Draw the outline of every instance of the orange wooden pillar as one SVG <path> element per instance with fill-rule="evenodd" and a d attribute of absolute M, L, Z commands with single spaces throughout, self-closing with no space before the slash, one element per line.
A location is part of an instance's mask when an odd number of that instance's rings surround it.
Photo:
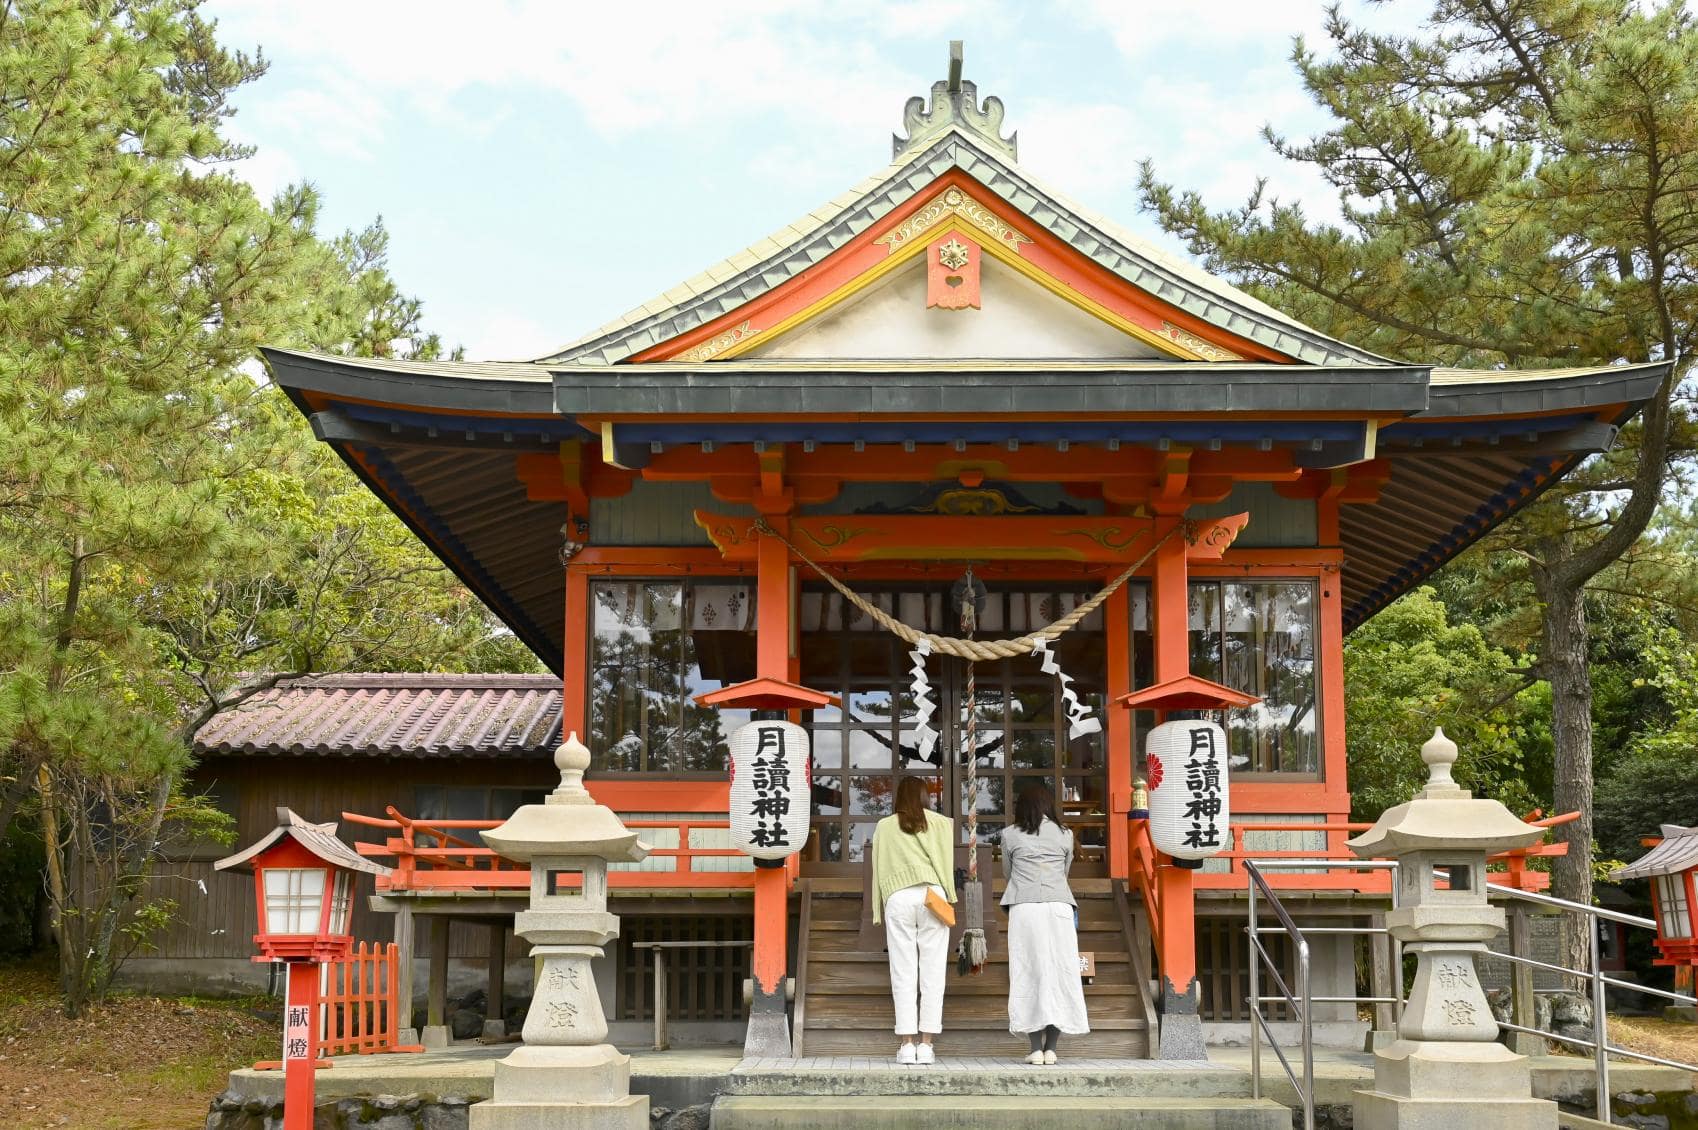
<path fill-rule="evenodd" d="M 1162 909 L 1160 934 L 1156 942 L 1162 982 L 1160 1059 L 1206 1059 L 1199 1012 L 1200 990 L 1195 974 L 1194 867 L 1182 867 L 1174 860 L 1164 859 L 1155 872 L 1159 903 Z M 1154 563 L 1150 600 L 1153 623 L 1153 677 L 1157 686 L 1189 677 L 1189 598 L 1186 538 L 1181 533 L 1159 546 Z M 1168 523 L 1183 522 L 1181 517 L 1162 518 L 1158 534 L 1167 534 Z M 1157 722 L 1166 720 L 1166 711 L 1157 714 Z"/>
<path fill-rule="evenodd" d="M 745 1055 L 789 1058 L 792 1049 L 786 999 L 788 968 L 788 899 L 789 873 L 781 861 L 757 860 L 754 893 L 754 923 L 751 1013 L 745 1039 Z M 765 537 L 757 547 L 757 678 L 788 683 L 791 673 L 792 575 L 787 546 L 776 537 Z M 781 529 L 785 521 L 775 517 L 772 522 Z M 771 711 L 771 717 L 786 717 L 782 711 Z M 812 803 L 804 793 L 801 803 Z M 757 709 L 755 717 L 769 713 Z"/>
<path fill-rule="evenodd" d="M 1132 784 L 1135 768 L 1133 715 L 1131 711 L 1113 709 L 1106 711 L 1105 727 L 1106 765 L 1110 819 L 1108 823 L 1107 850 L 1110 877 L 1130 879 L 1131 856 L 1129 819 L 1132 808 Z M 1133 678 L 1130 652 L 1132 604 L 1127 587 L 1123 585 L 1103 605 L 1105 639 L 1126 642 L 1108 647 L 1106 661 L 1106 700 L 1112 703 L 1131 691 Z"/>

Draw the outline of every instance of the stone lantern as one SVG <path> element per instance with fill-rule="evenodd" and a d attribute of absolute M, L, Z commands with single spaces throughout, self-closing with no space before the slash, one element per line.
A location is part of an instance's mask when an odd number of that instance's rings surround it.
<path fill-rule="evenodd" d="M 1488 855 L 1532 845 L 1541 839 L 1545 830 L 1521 821 L 1497 800 L 1476 799 L 1451 778 L 1458 747 L 1438 729 L 1420 751 L 1430 773 L 1427 785 L 1409 802 L 1386 811 L 1370 830 L 1349 841 L 1350 848 L 1362 858 L 1396 858 L 1399 905 L 1385 914 L 1388 929 L 1417 960 L 1415 978 L 1393 1044 L 1376 1052 L 1374 1090 L 1355 1092 L 1355 1125 L 1369 1129 L 1442 1126 L 1447 1130 L 1555 1128 L 1557 1105 L 1532 1098 L 1528 1061 L 1496 1041 L 1498 1029 L 1478 980 L 1475 959 L 1505 926 L 1505 913 L 1488 902 L 1485 865 Z"/>
<path fill-rule="evenodd" d="M 470 1108 L 470 1130 L 529 1130 L 542 1125 L 565 1128 L 598 1127 L 640 1129 L 648 1127 L 648 1097 L 629 1095 L 630 1058 L 605 1042 L 608 1029 L 590 964 L 619 933 L 618 918 L 608 911 L 607 863 L 641 861 L 651 850 L 610 809 L 596 803 L 581 783 L 591 755 L 573 733 L 554 755 L 562 783 L 541 804 L 521 806 L 504 824 L 483 834 L 484 841 L 502 855 L 531 865 L 530 907 L 516 915 L 515 933 L 531 942 L 538 967 L 537 980 L 523 1029 L 524 1044 L 496 1065 L 492 1099 Z"/>

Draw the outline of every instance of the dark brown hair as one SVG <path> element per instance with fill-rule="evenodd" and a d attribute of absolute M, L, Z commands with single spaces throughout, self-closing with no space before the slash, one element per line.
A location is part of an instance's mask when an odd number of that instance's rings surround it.
<path fill-rule="evenodd" d="M 926 829 L 927 790 L 924 780 L 918 776 L 905 776 L 898 785 L 893 808 L 901 831 L 907 834 L 919 834 Z"/>
<path fill-rule="evenodd" d="M 1015 808 L 1015 822 L 1024 833 L 1036 835 L 1039 831 L 1043 820 L 1046 816 L 1060 828 L 1061 824 L 1053 794 L 1048 787 L 1040 783 L 1032 783 L 1023 788 L 1017 798 Z"/>

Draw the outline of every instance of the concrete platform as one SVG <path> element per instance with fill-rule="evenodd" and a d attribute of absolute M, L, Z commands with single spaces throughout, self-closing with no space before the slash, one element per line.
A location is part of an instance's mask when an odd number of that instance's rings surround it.
<path fill-rule="evenodd" d="M 928 1067 L 898 1065 L 892 1057 L 818 1057 L 795 1060 L 743 1059 L 740 1047 L 631 1052 L 631 1094 L 647 1096 L 655 1107 L 676 1109 L 714 1102 L 715 1126 L 757 1130 L 784 1125 L 833 1126 L 834 1110 L 857 1115 L 843 1126 L 1011 1127 L 1075 1123 L 1070 1129 L 1133 1124 L 1133 1106 L 1162 1114 L 1143 1124 L 1215 1128 L 1264 1126 L 1266 1102 L 1252 1102 L 1248 1048 L 1210 1048 L 1208 1061 L 1105 1060 L 1067 1057 L 1053 1067 L 1033 1067 L 1015 1059 L 947 1057 Z M 457 1096 L 474 1103 L 490 1097 L 495 1064 L 517 1045 L 479 1045 L 475 1041 L 428 1053 L 338 1057 L 316 1080 L 320 1100 L 418 1094 Z M 1314 1058 L 1317 1106 L 1349 1107 L 1357 1090 L 1372 1088 L 1373 1066 L 1370 1054 L 1318 1049 Z M 1590 1059 L 1547 1055 L 1533 1060 L 1535 1096 L 1575 1103 L 1589 1100 L 1593 1079 Z M 1611 1091 L 1692 1092 L 1693 1077 L 1676 1069 L 1612 1060 Z M 281 1072 L 232 1071 L 229 1089 L 246 1100 L 281 1101 Z M 1264 1051 L 1263 1100 L 1290 1107 L 1297 1097 L 1271 1052 Z M 777 1121 L 786 1108 L 797 1121 Z M 1009 1112 L 991 1120 L 991 1109 Z"/>
<path fill-rule="evenodd" d="M 513 1043 L 486 1045 L 470 1042 L 431 1052 L 335 1057 L 332 1067 L 318 1072 L 315 1090 L 320 1101 L 387 1095 L 427 1094 L 461 1096 L 474 1103 L 491 1097 L 495 1064 L 519 1046 Z M 742 1057 L 741 1047 L 638 1052 L 631 1055 L 631 1094 L 648 1096 L 653 1105 L 675 1109 L 709 1102 L 724 1089 L 728 1078 Z M 230 1073 L 229 1088 L 243 1097 L 281 1102 L 283 1082 L 281 1071 L 255 1071 L 248 1067 Z"/>
<path fill-rule="evenodd" d="M 1270 1100 L 1245 1099 L 1057 1097 L 1040 1102 L 1017 1102 L 1005 1096 L 963 1096 L 935 1097 L 873 1096 L 846 1105 L 841 1099 L 822 1097 L 726 1096 L 713 1106 L 713 1130 L 912 1130 L 1022 1130 L 1065 1126 L 1072 1130 L 1112 1130 L 1125 1127 L 1148 1127 L 1166 1130 L 1290 1130 L 1291 1111 Z"/>

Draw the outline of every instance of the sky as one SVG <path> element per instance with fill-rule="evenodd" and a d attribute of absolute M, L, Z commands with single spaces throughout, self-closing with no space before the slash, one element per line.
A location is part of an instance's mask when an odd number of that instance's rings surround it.
<path fill-rule="evenodd" d="M 1281 199 L 1300 199 L 1314 215 L 1337 214 L 1336 195 L 1309 170 L 1274 158 L 1259 131 L 1301 136 L 1324 127 L 1289 62 L 1294 35 L 1325 49 L 1323 0 L 932 0 L 916 4 L 883 0 L 622 0 L 457 0 L 208 0 L 227 47 L 264 51 L 270 72 L 237 93 L 229 134 L 257 150 L 238 170 L 264 195 L 306 179 L 324 196 L 323 232 L 363 227 L 380 215 L 391 233 L 391 270 L 404 290 L 424 300 L 426 326 L 473 359 L 529 359 L 551 352 L 819 206 L 887 165 L 905 101 L 946 75 L 949 39 L 965 40 L 965 77 L 1004 101 L 1025 170 L 1089 208 L 1181 252 L 1138 211 L 1138 162 L 1150 157 L 1162 178 L 1223 208 L 1241 203 L 1261 175 Z M 1409 30 L 1426 3 L 1345 1 L 1345 12 L 1386 30 Z"/>

